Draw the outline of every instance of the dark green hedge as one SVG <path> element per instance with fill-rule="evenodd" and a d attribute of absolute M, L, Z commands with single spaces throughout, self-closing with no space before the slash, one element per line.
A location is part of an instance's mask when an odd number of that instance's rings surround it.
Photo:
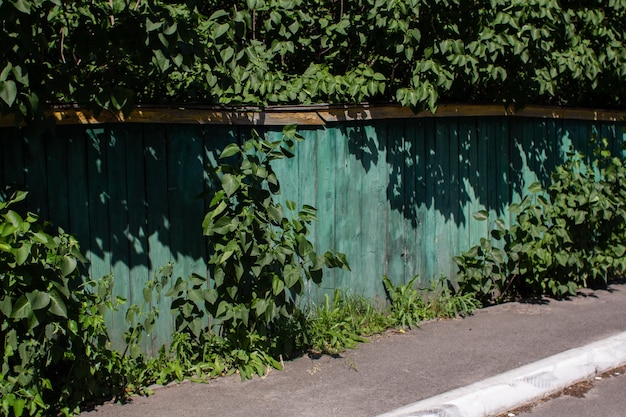
<path fill-rule="evenodd" d="M 128 109 L 135 102 L 268 105 L 320 103 L 395 102 L 420 108 L 435 108 L 438 102 L 575 105 L 588 107 L 625 108 L 626 49 L 624 45 L 626 26 L 626 0 L 283 0 L 109 1 L 13 0 L 0 2 L 0 111 L 38 118 L 43 103 L 65 102 L 88 104 L 96 108 Z"/>

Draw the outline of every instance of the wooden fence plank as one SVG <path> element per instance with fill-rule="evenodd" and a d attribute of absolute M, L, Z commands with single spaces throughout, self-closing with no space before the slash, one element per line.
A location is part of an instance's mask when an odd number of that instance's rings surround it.
<path fill-rule="evenodd" d="M 58 226 L 62 227 L 67 231 L 69 224 L 69 199 L 68 180 L 73 177 L 68 169 L 68 157 L 67 138 L 59 135 L 51 134 L 44 136 L 46 143 L 46 171 L 48 195 L 48 206 L 49 210 L 48 219 Z"/>
<path fill-rule="evenodd" d="M 343 253 L 354 262 L 362 262 L 360 247 L 362 237 L 361 232 L 360 216 L 363 173 L 359 160 L 363 157 L 360 152 L 354 153 L 350 151 L 354 143 L 358 149 L 362 145 L 364 138 L 361 126 L 347 125 L 339 128 L 340 139 L 336 146 L 336 153 L 335 200 L 335 209 L 336 216 L 334 228 L 337 239 L 335 243 L 335 249 Z M 360 291 L 362 283 L 351 282 L 350 276 L 335 270 L 334 288 L 345 288 L 351 292 Z"/>
<path fill-rule="evenodd" d="M 105 144 L 107 148 L 107 173 L 106 177 L 108 194 L 108 204 L 109 216 L 108 231 L 111 256 L 111 273 L 116 281 L 113 291 L 113 296 L 120 296 L 132 301 L 133 297 L 130 279 L 130 268 L 129 243 L 125 232 L 129 223 L 127 177 L 128 179 L 126 145 L 129 139 L 124 126 L 115 126 L 108 129 L 108 139 Z M 119 334 L 123 333 L 127 328 L 127 324 L 124 318 L 114 314 L 110 323 L 110 330 Z"/>
<path fill-rule="evenodd" d="M 410 216 L 405 199 L 405 195 L 412 193 L 407 184 L 409 180 L 407 175 L 412 162 L 408 157 L 407 147 L 410 142 L 407 138 L 404 124 L 386 122 L 384 125 L 386 134 L 384 147 L 387 153 L 387 167 L 388 174 L 385 212 L 387 217 L 386 228 L 386 264 L 385 273 L 395 285 L 406 283 L 407 251 L 407 233 L 406 218 Z M 412 187 L 416 179 L 412 178 Z M 380 293 L 380 289 L 374 293 Z"/>
<path fill-rule="evenodd" d="M 360 178 L 359 188 L 363 191 L 355 204 L 360 205 L 361 219 L 353 219 L 353 222 L 360 222 L 361 236 L 361 252 L 352 262 L 360 264 L 362 270 L 360 274 L 353 274 L 354 288 L 361 289 L 360 293 L 368 298 L 380 294 L 382 277 L 386 270 L 386 251 L 385 247 L 388 217 L 388 186 L 389 166 L 386 123 L 382 122 L 361 125 L 362 137 L 366 144 L 364 159 L 365 164 L 359 166 L 349 173 L 350 177 L 348 181 L 358 183 Z M 342 272 L 345 276 L 349 274 Z M 350 209 L 356 210 L 356 207 Z"/>
<path fill-rule="evenodd" d="M 89 222 L 89 181 L 87 169 L 87 137 L 84 128 L 77 126 L 68 127 L 67 131 L 63 132 L 63 137 L 67 139 L 67 172 L 71 175 L 67 179 L 69 184 L 67 197 L 69 222 L 67 231 L 75 235 L 81 244 L 81 248 L 85 253 L 89 248 L 89 243 L 92 239 L 91 232 L 91 226 Z"/>
<path fill-rule="evenodd" d="M 118 135 L 118 139 L 124 138 L 126 155 L 126 177 L 128 222 L 124 230 L 124 236 L 127 240 L 129 267 L 129 302 L 145 308 L 151 308 L 150 301 L 144 298 L 143 290 L 151 277 L 149 273 L 149 264 L 150 266 L 147 227 L 146 184 L 144 150 L 144 128 L 139 125 L 124 125 L 122 130 Z M 151 340 L 151 334 L 141 340 L 142 349 L 155 355 L 159 346 L 154 346 Z M 167 309 L 163 309 L 163 313 L 167 315 Z"/>
<path fill-rule="evenodd" d="M 98 280 L 105 276 L 111 275 L 113 260 L 111 253 L 111 249 L 109 229 L 109 211 L 110 197 L 108 187 L 108 151 L 109 133 L 105 128 L 87 129 L 88 140 L 87 145 L 87 172 L 89 181 L 88 200 L 88 210 L 90 229 L 92 238 L 86 251 L 87 257 L 90 262 L 90 274 L 93 279 Z M 109 334 L 115 347 L 121 346 L 123 342 L 121 333 L 114 327 L 109 327 Z M 107 314 L 105 318 L 108 324 L 113 323 L 113 314 Z"/>
<path fill-rule="evenodd" d="M 420 135 L 422 131 L 420 121 L 407 121 L 405 128 L 404 143 L 402 151 L 403 155 L 403 207 L 402 214 L 404 218 L 404 246 L 402 254 L 405 266 L 405 274 L 402 282 L 406 283 L 415 276 L 419 274 L 424 262 L 422 249 L 423 237 L 419 230 L 424 220 L 424 205 L 420 202 L 425 193 L 425 162 L 424 140 Z"/>
<path fill-rule="evenodd" d="M 462 236 L 464 220 L 462 218 L 462 203 L 460 199 L 460 191 L 461 183 L 460 179 L 461 165 L 462 161 L 460 157 L 461 153 L 458 120 L 454 118 L 448 125 L 449 155 L 448 153 L 449 165 L 449 199 L 448 204 L 450 208 L 450 215 L 446 223 L 446 229 L 448 230 L 449 242 L 448 251 L 452 253 L 459 253 Z M 453 278 L 456 269 L 455 264 L 450 256 L 441 257 L 447 261 L 447 267 L 441 273 L 448 279 Z"/>
<path fill-rule="evenodd" d="M 508 210 L 509 202 L 511 199 L 511 184 L 513 180 L 512 175 L 518 175 L 510 172 L 509 165 L 510 158 L 509 137 L 509 123 L 503 123 L 496 120 L 489 121 L 494 124 L 495 145 L 496 153 L 496 174 L 494 178 L 497 183 L 496 188 L 496 215 L 494 219 L 499 218 L 503 220 L 507 226 L 510 226 L 510 214 Z M 488 229 L 493 227 L 488 224 Z"/>
<path fill-rule="evenodd" d="M 438 257 L 436 243 L 436 217 L 440 215 L 436 209 L 436 204 L 437 200 L 436 196 L 440 181 L 439 176 L 440 168 L 438 164 L 436 152 L 435 127 L 435 120 L 429 120 L 424 122 L 424 137 L 426 156 L 425 161 L 426 169 L 426 191 L 424 201 L 426 209 L 424 226 L 423 230 L 424 238 L 424 269 L 420 278 L 420 285 L 425 286 L 438 271 L 437 261 Z"/>
<path fill-rule="evenodd" d="M 150 125 L 144 128 L 144 151 L 139 157 L 143 157 L 145 162 L 145 199 L 147 208 L 146 219 L 146 232 L 149 257 L 149 278 L 153 277 L 159 272 L 159 268 L 166 267 L 171 260 L 170 221 L 169 201 L 167 188 L 168 180 L 168 170 L 166 136 L 166 130 L 158 126 Z M 173 320 L 167 300 L 162 298 L 153 300 L 151 309 L 158 309 L 160 313 L 155 326 L 157 331 L 150 335 L 151 353 L 155 354 L 158 347 L 171 341 L 170 336 L 174 326 Z"/>
<path fill-rule="evenodd" d="M 481 201 L 481 193 L 479 185 L 482 178 L 480 173 L 479 158 L 481 138 L 479 134 L 476 118 L 463 118 L 460 122 L 460 131 L 464 142 L 462 154 L 465 154 L 465 158 L 466 162 L 463 174 L 463 185 L 462 187 L 467 199 L 465 215 L 465 222 L 467 229 L 465 250 L 474 245 L 479 243 L 479 239 L 484 236 L 484 222 L 477 220 L 472 216 L 485 207 Z"/>
<path fill-rule="evenodd" d="M 26 204 L 29 211 L 39 214 L 42 220 L 49 220 L 48 199 L 48 178 L 46 166 L 46 150 L 45 137 L 42 135 L 31 137 L 25 137 L 24 155 L 25 175 L 26 186 L 29 194 Z"/>
<path fill-rule="evenodd" d="M 320 212 L 317 206 L 318 196 L 318 179 L 317 164 L 315 156 L 317 153 L 318 142 L 323 131 L 319 129 L 303 129 L 299 132 L 304 136 L 304 140 L 296 145 L 296 158 L 298 162 L 298 168 L 297 175 L 291 172 L 284 174 L 298 177 L 298 197 L 292 200 L 300 203 L 299 207 L 305 204 L 313 206 L 318 209 L 317 218 L 323 218 L 327 216 L 326 213 Z M 305 298 L 304 303 L 310 307 L 312 302 L 320 299 L 320 290 L 318 286 L 308 281 L 305 287 Z M 313 222 L 310 226 L 310 231 L 309 239 L 313 244 L 315 249 L 319 254 L 334 248 L 326 247 L 319 247 L 317 243 L 319 231 L 318 230 L 319 222 Z"/>
<path fill-rule="evenodd" d="M 316 151 L 317 171 L 319 176 L 318 181 L 318 200 L 317 204 L 318 212 L 325 214 L 319 218 L 317 241 L 317 248 L 338 249 L 336 243 L 336 232 L 335 223 L 337 216 L 335 204 L 335 198 L 337 193 L 335 187 L 338 171 L 337 166 L 339 162 L 337 151 L 340 141 L 344 139 L 337 127 L 332 129 L 324 129 L 318 137 L 318 146 Z M 324 270 L 324 278 L 320 290 L 320 299 L 322 299 L 324 294 L 331 294 L 335 287 L 335 270 Z"/>
<path fill-rule="evenodd" d="M 203 155 L 204 149 L 201 128 L 193 126 L 182 126 L 168 131 L 167 151 L 168 155 L 168 198 L 170 205 L 169 209 L 171 229 L 170 234 L 172 257 L 175 267 L 175 276 L 187 277 L 194 273 L 206 274 L 206 246 L 202 231 L 202 219 L 204 215 L 204 200 L 197 198 L 204 188 L 203 174 L 204 170 Z"/>
<path fill-rule="evenodd" d="M 434 243 L 436 254 L 435 270 L 427 278 L 429 279 L 438 278 L 439 274 L 443 274 L 449 277 L 450 265 L 450 258 L 442 255 L 452 247 L 456 236 L 452 236 L 454 232 L 449 226 L 452 220 L 453 215 L 453 203 L 451 200 L 451 191 L 453 186 L 452 179 L 452 172 L 450 154 L 458 152 L 452 146 L 450 127 L 449 123 L 443 123 L 437 120 L 435 123 L 435 151 L 434 156 L 436 161 L 435 174 L 435 228 Z"/>

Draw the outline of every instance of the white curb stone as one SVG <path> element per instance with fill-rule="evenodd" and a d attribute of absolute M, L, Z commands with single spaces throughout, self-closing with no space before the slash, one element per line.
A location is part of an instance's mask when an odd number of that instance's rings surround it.
<path fill-rule="evenodd" d="M 542 398 L 567 387 L 577 382 L 626 364 L 626 331 L 603 340 L 578 348 L 572 349 L 465 387 L 453 390 L 400 408 L 381 415 L 378 417 L 487 417 L 496 415 Z"/>

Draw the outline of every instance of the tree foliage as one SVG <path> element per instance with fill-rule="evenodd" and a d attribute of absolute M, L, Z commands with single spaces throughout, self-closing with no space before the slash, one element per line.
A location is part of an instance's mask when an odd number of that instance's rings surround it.
<path fill-rule="evenodd" d="M 129 110 L 134 103 L 188 103 L 260 105 L 294 103 L 356 103 L 364 100 L 391 102 L 434 110 L 440 101 L 489 102 L 516 104 L 542 104 L 623 107 L 626 70 L 625 34 L 626 0 L 589 1 L 557 0 L 281 0 L 154 0 L 108 0 L 13 0 L 0 3 L 0 111 L 17 113 L 18 118 L 40 119 L 45 103 L 81 103 L 96 109 Z"/>

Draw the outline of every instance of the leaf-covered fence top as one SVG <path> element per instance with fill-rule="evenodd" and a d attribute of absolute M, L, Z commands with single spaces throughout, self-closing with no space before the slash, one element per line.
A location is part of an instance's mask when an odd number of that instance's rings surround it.
<path fill-rule="evenodd" d="M 388 102 L 433 109 L 441 102 L 572 105 L 603 108 L 625 108 L 626 49 L 624 45 L 626 26 L 626 0 L 476 0 L 187 0 L 108 0 L 13 0 L 0 2 L 0 113 L 16 113 L 19 119 L 42 119 L 44 105 L 52 103 L 81 103 L 96 109 L 104 108 L 127 111 L 136 103 L 183 103 L 265 105 L 282 104 Z"/>

